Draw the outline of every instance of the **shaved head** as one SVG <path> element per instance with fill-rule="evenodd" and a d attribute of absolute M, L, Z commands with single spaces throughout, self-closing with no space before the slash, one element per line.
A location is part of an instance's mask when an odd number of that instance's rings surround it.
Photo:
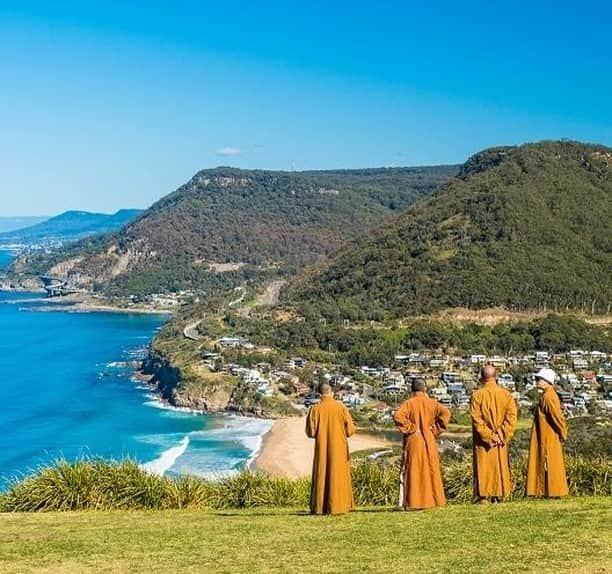
<path fill-rule="evenodd" d="M 412 392 L 425 392 L 426 388 L 426 385 L 424 380 L 420 378 L 417 378 L 412 381 L 411 389 L 412 387 Z"/>
<path fill-rule="evenodd" d="M 330 385 L 328 383 L 324 382 L 319 385 L 318 390 L 320 395 L 328 395 L 332 394 L 332 389 Z"/>
<path fill-rule="evenodd" d="M 495 368 L 491 365 L 486 365 L 482 367 L 480 377 L 481 375 L 481 380 L 485 381 L 488 380 L 493 380 L 497 378 L 497 372 Z"/>

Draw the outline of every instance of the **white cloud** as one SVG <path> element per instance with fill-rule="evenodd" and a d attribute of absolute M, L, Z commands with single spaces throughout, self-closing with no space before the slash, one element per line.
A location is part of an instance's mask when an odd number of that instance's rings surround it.
<path fill-rule="evenodd" d="M 215 153 L 220 156 L 235 156 L 240 155 L 241 151 L 238 147 L 227 146 L 222 148 L 217 149 Z"/>

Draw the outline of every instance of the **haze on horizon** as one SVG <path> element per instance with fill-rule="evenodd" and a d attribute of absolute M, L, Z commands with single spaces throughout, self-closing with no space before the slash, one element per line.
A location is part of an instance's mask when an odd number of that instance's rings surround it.
<path fill-rule="evenodd" d="M 145 207 L 188 180 L 197 170 L 222 165 L 267 169 L 316 169 L 459 163 L 481 148 L 545 139 L 566 138 L 612 145 L 612 109 L 608 103 L 612 85 L 612 60 L 609 55 L 609 25 L 612 9 L 606 2 L 565 3 L 520 1 L 493 8 L 484 0 L 467 3 L 439 2 L 426 6 L 388 0 L 375 5 L 365 1 L 256 3 L 239 0 L 228 6 L 207 1 L 61 2 L 5 0 L 0 5 L 0 51 L 9 57 L 0 58 L 0 166 L 2 170 L 0 216 L 55 214 L 70 209 L 111 213 L 121 208 Z"/>

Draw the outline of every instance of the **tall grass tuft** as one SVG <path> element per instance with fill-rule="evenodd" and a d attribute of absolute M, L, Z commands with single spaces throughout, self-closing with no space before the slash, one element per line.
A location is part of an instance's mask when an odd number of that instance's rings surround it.
<path fill-rule="evenodd" d="M 166 479 L 166 489 L 164 503 L 164 508 L 204 510 L 208 509 L 221 508 L 223 501 L 221 497 L 221 492 L 217 484 L 192 476 L 182 476 L 174 479 Z"/>
<path fill-rule="evenodd" d="M 443 465 L 443 479 L 447 501 L 455 503 L 470 503 L 473 499 L 473 481 L 472 464 L 471 460 L 458 460 L 450 460 Z"/>
<path fill-rule="evenodd" d="M 570 495 L 577 496 L 588 494 L 604 496 L 612 496 L 612 461 L 604 456 L 589 458 L 581 456 L 566 457 L 566 469 L 568 474 Z"/>
<path fill-rule="evenodd" d="M 64 460 L 59 460 L 55 465 L 40 468 L 35 475 L 13 485 L 2 501 L 6 510 L 17 511 L 32 511 L 57 510 L 62 511 L 86 509 L 91 508 L 96 509 L 101 507 L 92 466 L 78 463 L 72 464 Z"/>
<path fill-rule="evenodd" d="M 222 506 L 226 508 L 286 507 L 291 506 L 304 506 L 308 504 L 310 489 L 310 481 L 306 479 L 294 480 L 270 477 L 266 475 L 248 471 L 244 471 L 237 475 L 221 479 L 219 486 L 221 491 Z"/>
<path fill-rule="evenodd" d="M 145 472 L 133 460 L 114 463 L 97 460 L 85 460 L 72 463 L 61 460 L 51 466 L 43 467 L 30 477 L 14 482 L 5 493 L 0 493 L 0 512 L 23 512 L 124 509 L 208 509 L 274 507 L 307 507 L 310 493 L 310 478 L 293 480 L 273 477 L 245 470 L 237 474 L 212 481 L 191 476 L 175 477 L 160 477 Z M 391 506 L 397 502 L 399 469 L 395 466 L 381 465 L 370 462 L 358 462 L 353 466 L 352 475 L 355 501 L 358 506 Z M 571 495 L 612 495 L 612 462 L 603 456 L 593 458 L 570 456 L 566 460 Z M 471 460 L 449 460 L 443 462 L 443 474 L 447 498 L 450 503 L 468 503 L 473 500 Z M 514 487 L 511 498 L 516 499 L 524 496 L 526 461 L 525 457 L 517 457 L 511 461 Z"/>
<path fill-rule="evenodd" d="M 387 506 L 397 504 L 399 496 L 399 468 L 392 466 L 385 466 L 364 462 L 354 466 L 352 470 L 353 493 L 354 493 L 355 504 L 359 506 Z"/>

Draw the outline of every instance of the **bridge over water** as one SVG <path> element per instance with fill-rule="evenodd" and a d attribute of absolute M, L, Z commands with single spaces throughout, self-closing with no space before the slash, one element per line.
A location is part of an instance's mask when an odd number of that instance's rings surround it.
<path fill-rule="evenodd" d="M 71 287 L 66 279 L 64 279 L 47 275 L 42 275 L 38 277 L 42 282 L 48 297 L 57 297 L 84 292 L 83 290 Z"/>

